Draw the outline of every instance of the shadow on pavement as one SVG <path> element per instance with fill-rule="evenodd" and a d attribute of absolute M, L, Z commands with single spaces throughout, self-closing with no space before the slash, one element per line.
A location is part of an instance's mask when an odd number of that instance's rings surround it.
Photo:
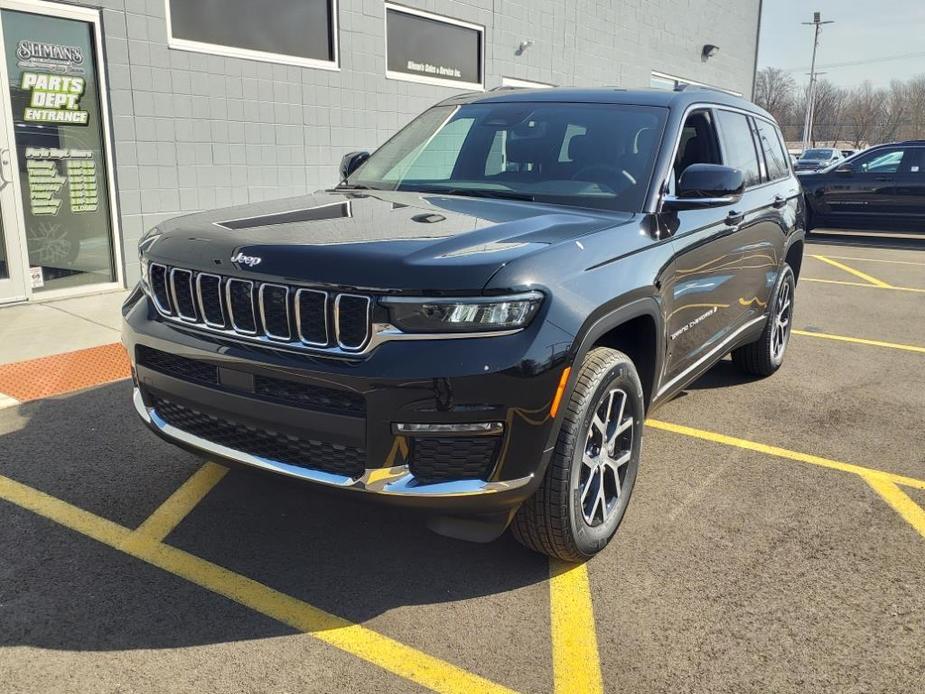
<path fill-rule="evenodd" d="M 544 581 L 548 576 L 547 559 L 524 549 L 508 536 L 485 546 L 446 539 L 427 531 L 417 514 L 233 468 L 165 542 L 352 621 L 363 622 L 401 606 L 457 602 L 484 596 L 498 596 L 476 610 L 517 609 L 517 598 L 504 593 Z M 261 638 L 291 633 L 288 628 L 153 567 L 17 507 L 0 501 L 0 646 L 27 645 L 68 650 L 93 650 L 172 647 Z M 200 460 L 157 439 L 138 422 L 130 401 L 130 383 L 122 382 L 59 398 L 32 403 L 0 413 L 0 473 L 130 528 L 136 527 L 202 464 Z"/>

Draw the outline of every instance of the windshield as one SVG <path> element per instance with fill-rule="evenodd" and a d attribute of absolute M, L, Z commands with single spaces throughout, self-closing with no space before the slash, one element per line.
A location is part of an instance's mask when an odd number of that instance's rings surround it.
<path fill-rule="evenodd" d="M 825 160 L 833 156 L 833 150 L 827 149 L 808 149 L 800 157 L 801 160 Z"/>
<path fill-rule="evenodd" d="M 345 181 L 346 186 L 521 199 L 629 211 L 642 210 L 666 116 L 667 109 L 613 104 L 539 103 L 522 102 L 439 106 L 424 112 L 379 149 Z"/>

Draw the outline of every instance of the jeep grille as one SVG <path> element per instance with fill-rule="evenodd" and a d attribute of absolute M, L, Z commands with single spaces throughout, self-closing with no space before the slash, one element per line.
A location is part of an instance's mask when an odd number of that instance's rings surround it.
<path fill-rule="evenodd" d="M 212 332 L 291 347 L 346 352 L 361 352 L 368 342 L 370 335 L 371 299 L 367 296 L 296 287 L 274 283 L 264 283 L 151 263 L 148 272 L 148 282 L 156 310 L 166 318 Z"/>

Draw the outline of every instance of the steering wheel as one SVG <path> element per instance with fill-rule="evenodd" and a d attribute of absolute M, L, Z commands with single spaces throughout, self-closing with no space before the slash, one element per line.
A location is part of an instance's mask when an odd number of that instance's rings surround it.
<path fill-rule="evenodd" d="M 607 185 L 615 194 L 629 185 L 636 185 L 635 179 L 624 170 L 609 164 L 599 163 L 582 167 L 571 176 L 571 180 L 589 180 L 588 178 L 582 178 L 590 172 L 600 172 L 606 175 Z M 603 181 L 591 177 L 590 182 L 596 183 L 600 185 L 604 185 Z M 615 185 L 618 181 L 626 184 L 624 185 Z"/>

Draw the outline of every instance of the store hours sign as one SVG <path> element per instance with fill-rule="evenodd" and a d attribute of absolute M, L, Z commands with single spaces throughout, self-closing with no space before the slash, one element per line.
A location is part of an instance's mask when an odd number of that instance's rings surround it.
<path fill-rule="evenodd" d="M 386 4 L 386 17 L 387 77 L 391 78 L 472 89 L 483 89 L 483 56 L 484 30 L 481 26 L 402 7 Z"/>

